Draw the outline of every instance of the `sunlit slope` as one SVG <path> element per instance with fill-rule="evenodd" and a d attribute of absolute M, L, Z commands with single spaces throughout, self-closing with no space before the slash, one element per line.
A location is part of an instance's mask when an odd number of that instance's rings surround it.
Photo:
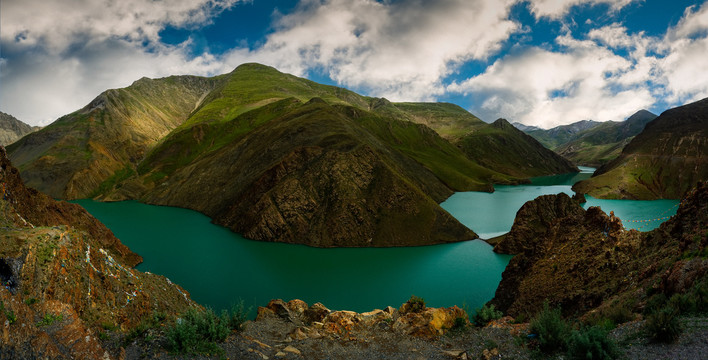
<path fill-rule="evenodd" d="M 21 171 L 23 179 L 28 186 L 36 188 L 56 198 L 76 199 L 93 196 L 103 182 L 117 173 L 133 174 L 134 164 L 141 159 L 149 149 L 172 130 L 185 121 L 201 100 L 216 84 L 218 80 L 189 76 L 177 76 L 162 79 L 152 80 L 144 78 L 133 83 L 130 87 L 106 91 L 81 110 L 65 116 L 39 131 L 31 134 L 8 147 L 8 152 L 11 159 Z"/>

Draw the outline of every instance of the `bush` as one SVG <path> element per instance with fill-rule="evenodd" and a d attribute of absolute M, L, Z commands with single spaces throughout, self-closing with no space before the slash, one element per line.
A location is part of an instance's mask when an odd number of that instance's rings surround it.
<path fill-rule="evenodd" d="M 223 310 L 221 315 L 221 319 L 230 329 L 235 330 L 241 330 L 242 326 L 247 320 L 247 315 L 250 309 L 246 310 L 243 301 L 239 301 L 231 306 L 231 311 Z"/>
<path fill-rule="evenodd" d="M 619 353 L 617 345 L 611 339 L 607 337 L 607 331 L 597 326 L 593 326 L 587 328 L 573 331 L 568 344 L 568 356 L 573 359 L 590 359 L 595 360 L 614 359 L 618 357 Z"/>
<path fill-rule="evenodd" d="M 412 295 L 410 299 L 406 302 L 409 304 L 408 311 L 413 313 L 420 312 L 424 311 L 426 307 L 426 304 L 424 299 L 420 297 L 413 295 Z"/>
<path fill-rule="evenodd" d="M 504 314 L 500 311 L 496 310 L 493 304 L 486 304 L 481 308 L 476 310 L 476 314 L 474 316 L 474 321 L 476 325 L 481 326 L 485 325 L 493 320 L 500 319 Z"/>
<path fill-rule="evenodd" d="M 540 350 L 544 352 L 549 353 L 565 349 L 569 335 L 570 326 L 562 319 L 560 307 L 552 309 L 551 310 L 547 301 L 543 304 L 543 309 L 530 323 L 530 332 L 538 336 L 539 346 Z"/>
<path fill-rule="evenodd" d="M 216 344 L 216 342 L 223 342 L 229 334 L 231 329 L 226 318 L 222 319 L 218 318 L 210 308 L 201 312 L 191 307 L 182 317 L 177 319 L 174 326 L 167 330 L 167 337 L 169 346 L 173 352 L 191 354 L 203 354 L 220 353 L 221 349 Z"/>
<path fill-rule="evenodd" d="M 677 309 L 671 306 L 667 306 L 655 312 L 648 316 L 645 328 L 649 337 L 654 341 L 668 343 L 672 342 L 680 336 L 683 330 L 679 320 L 679 314 Z"/>

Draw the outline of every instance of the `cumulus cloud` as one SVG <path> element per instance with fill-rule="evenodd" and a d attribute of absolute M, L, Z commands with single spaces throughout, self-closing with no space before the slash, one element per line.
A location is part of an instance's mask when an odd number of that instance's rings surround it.
<path fill-rule="evenodd" d="M 294 12 L 279 19 L 275 25 L 276 32 L 269 36 L 265 45 L 250 55 L 263 59 L 282 70 L 302 75 L 313 69 L 323 71 L 331 78 L 344 86 L 356 88 L 376 96 L 384 96 L 393 100 L 431 100 L 445 90 L 440 80 L 462 62 L 472 59 L 484 59 L 498 50 L 510 34 L 519 30 L 520 25 L 507 18 L 512 0 L 445 0 L 430 2 L 407 0 L 391 2 L 335 0 L 323 1 L 304 0 Z M 234 58 L 243 58 L 243 50 L 235 51 Z"/>
<path fill-rule="evenodd" d="M 536 18 L 544 18 L 558 19 L 567 14 L 572 7 L 580 5 L 592 5 L 607 4 L 612 11 L 617 11 L 637 0 L 529 0 L 529 8 Z"/>
<path fill-rule="evenodd" d="M 484 99 L 476 113 L 487 119 L 501 117 L 531 125 L 550 127 L 590 118 L 599 121 L 620 120 L 640 109 L 648 107 L 654 103 L 653 95 L 642 85 L 648 74 L 634 71 L 647 71 L 637 68 L 634 63 L 591 40 L 577 40 L 568 33 L 555 39 L 561 48 L 560 52 L 534 47 L 498 60 L 483 73 L 460 83 L 454 83 L 447 88 L 451 92 L 473 93 L 478 97 Z"/>
<path fill-rule="evenodd" d="M 708 97 L 708 78 L 699 75 L 708 73 L 708 61 L 705 60 L 708 53 L 708 1 L 699 8 L 695 6 L 687 8 L 682 18 L 677 25 L 669 29 L 663 41 L 668 53 L 658 63 L 658 70 L 660 74 L 660 82 L 665 86 L 667 102 L 681 104 Z"/>
<path fill-rule="evenodd" d="M 168 1 L 134 0 L 112 1 L 72 0 L 59 1 L 26 0 L 2 3 L 0 41 L 3 51 L 0 66 L 0 77 L 3 85 L 0 89 L 0 108 L 28 123 L 45 125 L 60 116 L 80 108 L 101 92 L 109 88 L 122 87 L 143 76 L 158 77 L 176 74 L 211 74 L 225 71 L 223 65 L 212 55 L 193 56 L 188 52 L 189 41 L 175 47 L 160 43 L 159 33 L 165 26 L 186 27 L 207 24 L 214 15 L 233 6 L 239 0 L 178 0 Z"/>
<path fill-rule="evenodd" d="M 214 14 L 232 7 L 239 0 L 176 0 L 164 1 L 142 0 L 123 0 L 119 1 L 105 0 L 71 0 L 57 1 L 35 0 L 3 2 L 2 21 L 3 29 L 0 39 L 6 44 L 17 46 L 39 46 L 52 52 L 62 52 L 77 42 L 90 41 L 99 42 L 112 37 L 122 38 L 135 41 L 155 41 L 159 39 L 159 33 L 167 24 L 182 27 L 207 23 Z"/>

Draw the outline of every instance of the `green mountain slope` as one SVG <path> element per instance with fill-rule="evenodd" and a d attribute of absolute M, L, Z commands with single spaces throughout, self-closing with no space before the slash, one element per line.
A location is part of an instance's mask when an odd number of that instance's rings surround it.
<path fill-rule="evenodd" d="M 545 147 L 530 136 L 519 130 L 502 118 L 491 124 L 484 124 L 478 127 L 471 133 L 463 137 L 458 144 L 468 157 L 483 166 L 505 174 L 510 174 L 521 178 L 562 173 L 577 172 L 578 170 L 572 163 Z"/>
<path fill-rule="evenodd" d="M 8 154 L 15 165 L 21 170 L 23 179 L 28 186 L 36 188 L 56 198 L 74 199 L 90 197 L 96 193 L 100 185 L 119 172 L 127 175 L 134 172 L 134 164 L 145 156 L 147 151 L 172 130 L 185 121 L 203 97 L 218 83 L 218 79 L 209 79 L 190 76 L 177 76 L 154 80 L 143 78 L 127 88 L 106 91 L 81 110 L 65 116 L 40 131 L 31 134 L 8 147 Z"/>
<path fill-rule="evenodd" d="M 190 207 L 211 216 L 216 222 L 256 240 L 302 243 L 314 246 L 387 246 L 420 245 L 469 239 L 475 236 L 437 204 L 452 193 L 434 174 L 412 158 L 390 146 L 354 117 L 364 111 L 353 107 L 337 108 L 316 97 L 304 105 L 294 100 L 275 117 L 246 134 L 178 169 L 158 182 L 143 198 L 147 202 L 165 205 Z M 434 142 L 437 135 L 429 129 L 420 139 Z M 424 128 L 407 130 L 411 134 Z M 401 125 L 392 122 L 392 128 Z"/>
<path fill-rule="evenodd" d="M 34 127 L 27 124 L 6 113 L 0 112 L 0 145 L 6 146 L 11 144 L 25 135 L 31 133 L 40 129 L 40 127 Z"/>
<path fill-rule="evenodd" d="M 455 140 L 476 129 L 491 127 L 453 104 L 391 103 L 384 99 L 365 97 L 341 88 L 319 84 L 257 64 L 243 64 L 230 73 L 213 78 L 181 77 L 139 81 L 127 88 L 107 91 L 85 108 L 66 117 L 8 149 L 27 183 L 60 198 L 92 197 L 104 200 L 138 199 L 150 203 L 191 208 L 211 216 L 215 221 L 256 240 L 304 243 L 315 246 L 386 246 L 419 245 L 470 239 L 476 236 L 437 205 L 455 191 L 492 191 L 492 183 L 511 183 L 539 174 L 533 166 L 526 168 L 511 164 L 482 164 L 439 134 Z M 526 140 L 501 130 L 498 135 L 511 142 Z M 500 162 L 519 157 L 523 152 L 496 157 Z M 573 171 L 565 168 L 558 170 L 545 169 L 543 174 Z M 494 151 L 508 152 L 512 148 L 496 147 Z"/>
<path fill-rule="evenodd" d="M 645 110 L 641 110 L 622 122 L 615 122 L 609 121 L 575 134 L 570 141 L 555 148 L 556 152 L 577 164 L 587 166 L 598 167 L 619 156 L 622 150 L 631 140 L 635 136 L 643 130 L 646 124 L 658 116 Z"/>
<path fill-rule="evenodd" d="M 683 193 L 699 181 L 708 179 L 708 98 L 694 103 L 668 110 L 646 125 L 643 131 L 633 139 L 623 150 L 620 156 L 599 169 L 592 178 L 574 185 L 574 190 L 602 198 L 648 199 L 667 198 L 680 198 Z"/>

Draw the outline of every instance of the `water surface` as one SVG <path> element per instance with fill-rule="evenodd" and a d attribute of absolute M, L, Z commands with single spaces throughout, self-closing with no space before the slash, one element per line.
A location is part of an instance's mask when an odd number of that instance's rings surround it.
<path fill-rule="evenodd" d="M 225 228 L 212 224 L 209 218 L 193 210 L 147 205 L 134 201 L 107 203 L 79 199 L 77 202 L 110 228 L 121 241 L 145 259 L 138 269 L 167 276 L 190 292 L 194 301 L 222 310 L 241 298 L 249 305 L 264 305 L 273 298 L 288 300 L 298 298 L 310 303 L 320 302 L 333 309 L 346 309 L 360 312 L 403 303 L 412 295 L 423 297 L 430 306 L 466 305 L 473 310 L 492 298 L 511 256 L 494 254 L 490 245 L 478 240 L 453 244 L 402 248 L 356 248 L 322 249 L 297 245 L 251 241 Z M 535 178 L 529 184 L 516 186 L 495 186 L 495 193 L 463 192 L 455 194 L 441 205 L 454 216 L 485 239 L 509 232 L 517 211 L 524 203 L 541 195 L 564 192 L 572 196 L 571 184 L 591 176 L 593 169 L 583 167 L 581 173 Z M 647 201 L 601 200 L 589 197 L 585 207 L 599 206 L 607 212 L 612 211 L 624 220 L 640 220 L 664 218 L 675 214 L 678 200 Z M 662 221 L 638 222 L 624 222 L 624 226 L 648 231 Z"/>
<path fill-rule="evenodd" d="M 398 306 L 414 294 L 424 298 L 430 306 L 468 305 L 472 309 L 479 307 L 492 298 L 511 256 L 494 254 L 489 245 L 479 240 L 437 246 L 397 248 L 355 248 L 321 249 L 299 245 L 259 242 L 245 239 L 227 229 L 210 223 L 209 218 L 197 212 L 185 209 L 147 205 L 134 201 L 104 203 L 87 200 L 76 201 L 109 227 L 122 242 L 145 259 L 138 269 L 164 275 L 188 290 L 195 301 L 218 309 L 225 308 L 238 299 L 243 299 L 247 304 L 264 306 L 270 299 L 279 298 L 287 300 L 298 298 L 310 303 L 319 302 L 333 309 L 346 309 L 361 312 L 392 305 Z"/>

